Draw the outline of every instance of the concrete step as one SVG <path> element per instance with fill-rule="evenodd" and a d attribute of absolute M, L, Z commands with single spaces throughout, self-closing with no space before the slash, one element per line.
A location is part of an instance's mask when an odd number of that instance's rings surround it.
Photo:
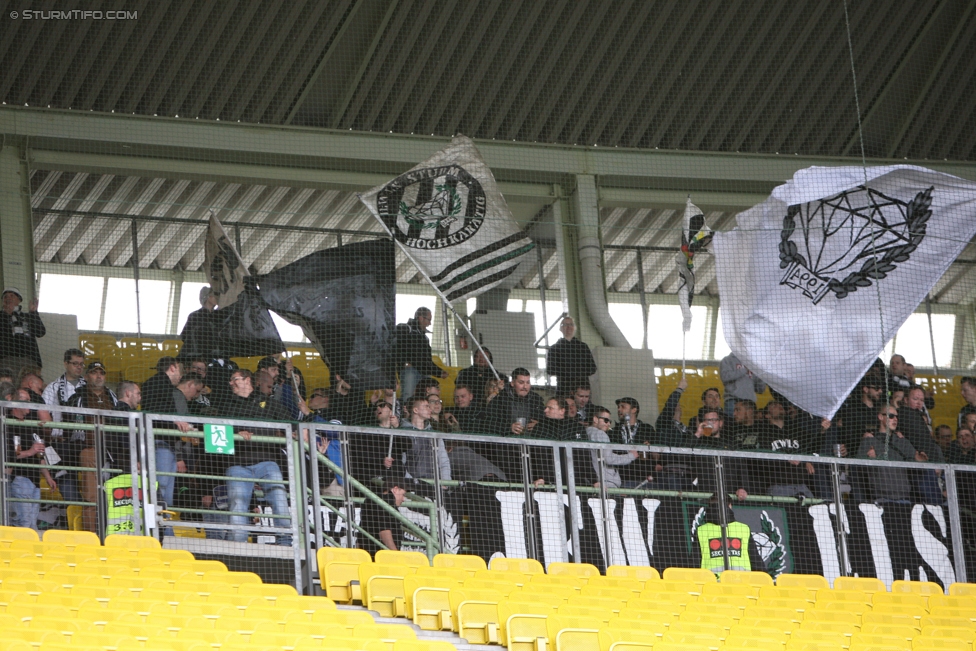
<path fill-rule="evenodd" d="M 381 617 L 374 611 L 368 610 L 361 606 L 349 605 L 338 605 L 338 609 L 363 611 L 370 614 L 377 623 L 403 625 L 410 626 L 415 632 L 419 640 L 442 641 L 452 643 L 460 651 L 505 651 L 505 647 L 497 645 L 483 645 L 471 644 L 451 631 L 424 631 L 408 619 Z"/>

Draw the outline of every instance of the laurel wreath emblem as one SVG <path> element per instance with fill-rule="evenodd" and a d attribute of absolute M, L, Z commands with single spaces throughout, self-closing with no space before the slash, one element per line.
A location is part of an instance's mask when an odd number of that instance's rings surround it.
<path fill-rule="evenodd" d="M 903 244 L 886 248 L 883 255 L 869 257 L 858 270 L 851 273 L 841 280 L 829 278 L 827 290 L 835 293 L 837 299 L 842 299 L 859 289 L 871 286 L 872 282 L 881 280 L 897 268 L 898 264 L 908 261 L 911 255 L 918 247 L 926 235 L 927 223 L 932 215 L 931 207 L 933 186 L 921 192 L 905 205 L 905 222 L 908 233 L 907 241 Z M 804 256 L 799 253 L 797 245 L 789 239 L 797 228 L 796 217 L 800 212 L 801 206 L 795 205 L 789 207 L 783 222 L 779 247 L 780 268 L 785 269 L 793 263 L 798 262 L 805 267 L 810 266 Z"/>

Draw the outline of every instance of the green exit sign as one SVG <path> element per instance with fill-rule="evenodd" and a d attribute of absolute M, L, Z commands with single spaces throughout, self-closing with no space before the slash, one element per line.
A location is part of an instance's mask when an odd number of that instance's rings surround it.
<path fill-rule="evenodd" d="M 208 453 L 225 454 L 233 455 L 235 451 L 234 446 L 234 430 L 233 426 L 228 425 L 206 424 L 204 426 L 205 451 Z"/>

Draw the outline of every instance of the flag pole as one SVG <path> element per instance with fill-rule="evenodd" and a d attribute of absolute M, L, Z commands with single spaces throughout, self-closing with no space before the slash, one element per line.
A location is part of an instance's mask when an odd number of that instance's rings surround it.
<path fill-rule="evenodd" d="M 928 294 L 925 299 L 929 333 L 933 364 L 933 368 L 936 375 L 939 375 L 938 365 L 936 359 L 936 351 L 932 318 L 932 314 L 930 297 Z"/>
<path fill-rule="evenodd" d="M 496 380 L 500 379 L 499 373 L 495 368 L 489 358 L 488 354 L 484 352 L 483 347 L 457 312 L 446 296 L 432 281 L 422 267 L 404 245 L 398 241 L 384 220 L 378 219 L 386 232 L 397 245 L 404 254 L 414 265 L 420 274 L 428 283 L 438 296 L 450 309 L 452 313 L 464 329 L 477 348 L 478 351 L 482 352 L 484 359 L 494 375 Z M 361 195 L 357 194 L 357 197 L 364 203 Z"/>
<path fill-rule="evenodd" d="M 682 369 L 681 374 L 683 379 L 685 377 L 686 365 L 686 332 L 682 329 Z"/>

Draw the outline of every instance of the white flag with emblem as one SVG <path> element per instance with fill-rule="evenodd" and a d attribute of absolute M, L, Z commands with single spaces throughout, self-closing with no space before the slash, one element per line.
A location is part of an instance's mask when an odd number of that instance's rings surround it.
<path fill-rule="evenodd" d="M 715 234 L 713 246 L 722 307 L 724 334 L 733 353 L 758 376 L 801 408 L 817 416 L 832 417 L 876 358 L 976 233 L 976 184 L 956 177 L 915 166 L 889 166 L 864 169 L 860 167 L 810 168 L 798 171 L 791 180 L 775 189 L 766 201 L 738 215 L 735 230 Z"/>
<path fill-rule="evenodd" d="M 500 286 L 512 286 L 518 279 L 517 269 L 535 245 L 527 234 L 518 227 L 494 178 L 471 139 L 457 135 L 448 147 L 387 183 L 360 195 L 360 199 L 449 301 L 456 302 Z"/>

